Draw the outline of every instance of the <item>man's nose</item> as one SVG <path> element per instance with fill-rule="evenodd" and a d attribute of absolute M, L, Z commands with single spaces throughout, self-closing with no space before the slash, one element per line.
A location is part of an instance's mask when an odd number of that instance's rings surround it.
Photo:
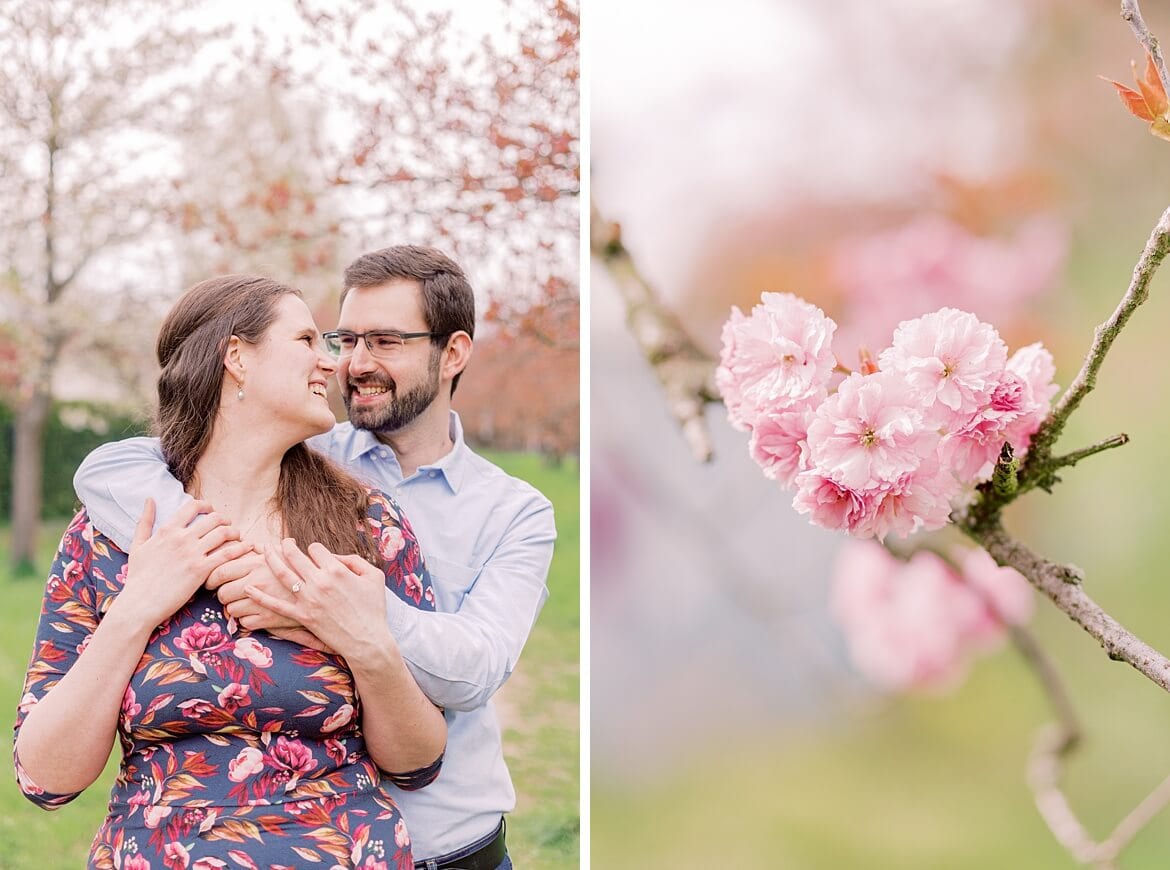
<path fill-rule="evenodd" d="M 356 341 L 353 352 L 348 359 L 348 371 L 353 374 L 368 373 L 376 368 L 377 364 L 369 349 L 364 337 L 359 337 Z"/>

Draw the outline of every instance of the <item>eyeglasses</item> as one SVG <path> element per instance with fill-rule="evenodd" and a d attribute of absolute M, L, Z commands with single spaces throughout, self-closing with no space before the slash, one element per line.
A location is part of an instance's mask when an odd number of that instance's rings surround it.
<path fill-rule="evenodd" d="M 360 333 L 344 330 L 323 333 L 322 337 L 326 349 L 332 356 L 340 358 L 352 355 L 356 348 L 359 339 L 363 339 L 370 354 L 375 357 L 386 357 L 392 355 L 401 349 L 406 341 L 418 338 L 442 336 L 442 333 L 424 332 L 371 331 Z"/>

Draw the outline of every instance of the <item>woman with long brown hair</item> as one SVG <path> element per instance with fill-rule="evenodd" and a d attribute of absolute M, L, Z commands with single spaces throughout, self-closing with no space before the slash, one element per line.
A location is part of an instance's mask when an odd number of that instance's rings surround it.
<path fill-rule="evenodd" d="M 156 344 L 161 371 L 156 429 L 171 470 L 195 500 L 157 530 L 149 500 L 127 557 L 79 512 L 65 533 L 48 582 L 37 639 L 18 713 L 15 753 L 18 780 L 27 797 L 50 810 L 71 800 L 99 776 L 116 736 L 124 754 L 105 820 L 91 847 L 89 867 L 129 869 L 301 866 L 412 867 L 408 830 L 382 781 L 388 777 L 403 788 L 422 787 L 437 776 L 446 736 L 443 714 L 426 699 L 405 667 L 384 617 L 386 587 L 417 606 L 434 609 L 429 580 L 411 530 L 385 495 L 368 489 L 302 443 L 335 424 L 324 393 L 335 363 L 323 352 L 313 318 L 297 291 L 264 277 L 230 276 L 204 281 L 187 291 L 167 317 Z M 311 605 L 305 624 L 331 652 L 323 652 L 246 626 L 228 616 L 204 583 L 215 567 L 253 552 L 262 552 L 277 577 L 289 577 L 288 592 Z"/>

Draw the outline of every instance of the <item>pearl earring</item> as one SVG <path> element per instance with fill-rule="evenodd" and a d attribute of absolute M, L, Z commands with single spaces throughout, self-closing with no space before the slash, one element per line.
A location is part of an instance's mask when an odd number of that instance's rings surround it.
<path fill-rule="evenodd" d="M 245 393 L 243 387 L 243 382 L 238 382 L 238 386 L 237 399 L 243 401 L 245 397 Z"/>

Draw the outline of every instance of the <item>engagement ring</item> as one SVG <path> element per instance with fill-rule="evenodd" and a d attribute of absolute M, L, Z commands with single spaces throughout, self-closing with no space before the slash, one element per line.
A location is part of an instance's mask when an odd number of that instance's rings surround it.
<path fill-rule="evenodd" d="M 291 590 L 293 593 L 297 593 L 301 590 L 302 586 L 301 582 L 296 582 L 291 586 Z"/>

